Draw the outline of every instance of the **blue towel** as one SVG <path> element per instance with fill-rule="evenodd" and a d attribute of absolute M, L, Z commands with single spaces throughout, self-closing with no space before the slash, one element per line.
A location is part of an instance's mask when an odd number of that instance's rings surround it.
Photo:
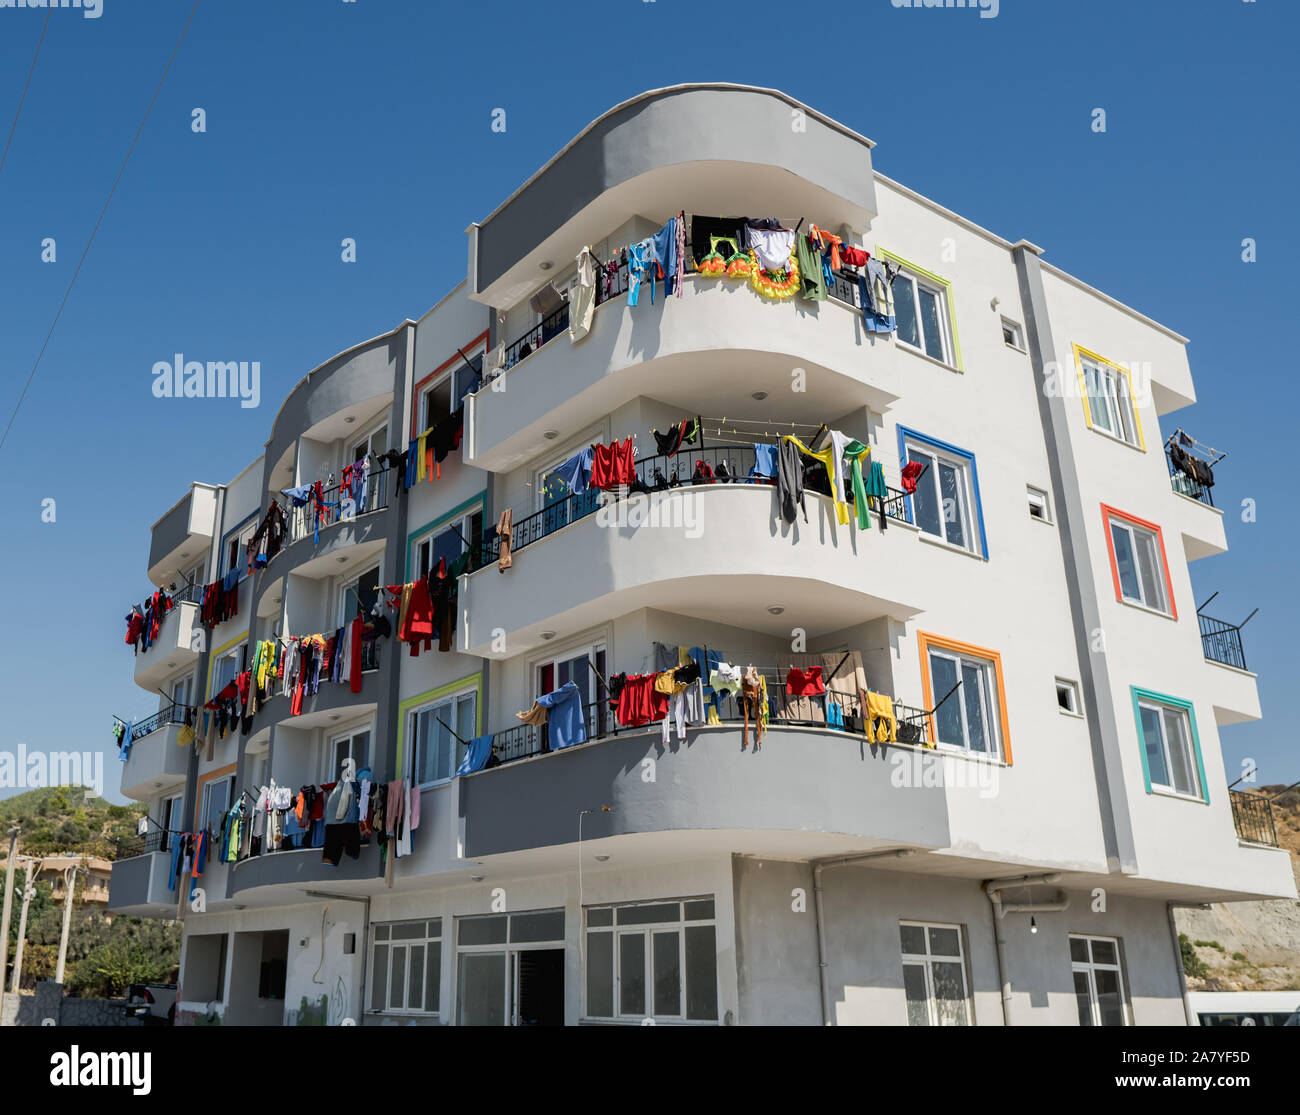
<path fill-rule="evenodd" d="M 456 772 L 456 776 L 477 772 L 484 769 L 491 754 L 492 734 L 475 737 L 471 742 Z"/>
<path fill-rule="evenodd" d="M 281 494 L 291 499 L 295 507 L 300 507 L 306 505 L 309 501 L 311 496 L 313 485 L 307 484 L 292 488 L 281 489 Z"/>

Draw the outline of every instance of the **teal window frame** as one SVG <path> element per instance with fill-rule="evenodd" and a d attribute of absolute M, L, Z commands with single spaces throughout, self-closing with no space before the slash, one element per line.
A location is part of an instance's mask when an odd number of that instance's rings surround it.
<path fill-rule="evenodd" d="M 1132 704 L 1146 792 L 1188 801 L 1200 801 L 1207 806 L 1210 801 L 1194 707 L 1191 701 L 1131 685 Z M 1200 792 L 1199 797 L 1177 793 L 1176 791 L 1153 787 L 1148 759 L 1140 705 L 1143 701 L 1185 711 L 1187 715 Z"/>

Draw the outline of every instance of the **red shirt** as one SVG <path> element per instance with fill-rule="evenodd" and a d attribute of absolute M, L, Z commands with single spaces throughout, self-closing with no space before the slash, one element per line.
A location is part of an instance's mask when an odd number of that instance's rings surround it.
<path fill-rule="evenodd" d="M 620 444 L 599 445 L 593 446 L 593 460 L 590 487 L 600 489 L 607 489 L 620 484 L 631 484 L 635 476 L 632 439 L 630 437 Z"/>
<path fill-rule="evenodd" d="M 806 672 L 796 667 L 792 667 L 787 675 L 786 688 L 788 694 L 799 697 L 820 695 L 826 692 L 822 679 L 822 666 L 818 665 L 809 668 Z"/>

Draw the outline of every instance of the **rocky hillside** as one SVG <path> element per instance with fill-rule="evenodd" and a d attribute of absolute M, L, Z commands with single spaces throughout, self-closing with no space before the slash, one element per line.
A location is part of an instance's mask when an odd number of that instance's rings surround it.
<path fill-rule="evenodd" d="M 117 858 L 117 841 L 135 835 L 138 819 L 146 809 L 142 804 L 114 805 L 82 788 L 72 787 L 51 787 L 30 790 L 0 801 L 0 834 L 7 834 L 13 822 L 21 823 L 20 850 L 25 854 L 39 856 L 65 852 L 93 855 L 111 859 Z M 7 854 L 8 840 L 0 841 L 0 859 Z"/>
<path fill-rule="evenodd" d="M 1300 902 L 1293 900 L 1275 900 L 1260 902 L 1215 904 L 1208 910 L 1175 910 L 1178 932 L 1187 936 L 1196 960 L 1188 963 L 1188 986 L 1194 990 L 1300 990 Z M 1279 844 L 1290 851 L 1293 871 L 1300 883 L 1300 790 L 1291 790 L 1273 803 L 1274 815 Z M 1283 786 L 1261 787 L 1266 794 L 1281 794 Z"/>

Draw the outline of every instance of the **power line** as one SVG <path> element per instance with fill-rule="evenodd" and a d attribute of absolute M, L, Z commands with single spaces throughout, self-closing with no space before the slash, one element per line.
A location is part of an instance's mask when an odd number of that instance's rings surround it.
<path fill-rule="evenodd" d="M 10 149 L 20 116 L 49 23 L 53 8 L 47 8 L 47 13 L 23 89 L 7 141 L 3 152 L 0 156 L 0 172 L 2 172 Z"/>
<path fill-rule="evenodd" d="M 201 1 L 196 0 L 169 58 L 96 222 L 31 370 L 0 439 L 0 449 L 2 449 L 33 380 L 101 224 L 114 196 L 168 74 Z"/>

